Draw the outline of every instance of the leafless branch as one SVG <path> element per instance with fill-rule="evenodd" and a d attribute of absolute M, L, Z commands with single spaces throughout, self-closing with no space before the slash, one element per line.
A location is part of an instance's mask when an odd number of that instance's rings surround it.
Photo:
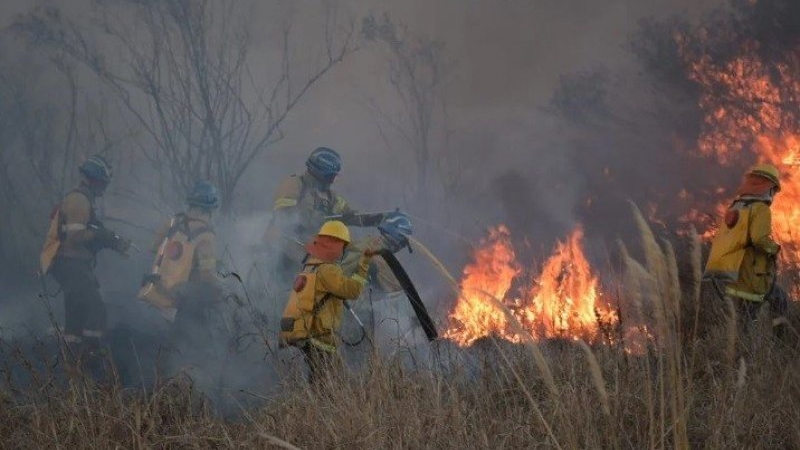
<path fill-rule="evenodd" d="M 198 178 L 212 179 L 220 186 L 225 211 L 230 212 L 237 185 L 252 161 L 283 137 L 281 126 L 314 85 L 356 48 L 354 43 L 355 27 L 341 29 L 336 26 L 336 7 L 328 8 L 324 24 L 323 46 L 325 55 L 319 65 L 301 77 L 292 56 L 291 29 L 288 24 L 284 27 L 279 73 L 269 92 L 257 84 L 249 67 L 250 41 L 238 3 L 234 0 L 190 2 L 183 0 L 166 0 L 159 2 L 124 1 L 111 4 L 97 3 L 97 30 L 109 43 L 100 48 L 94 44 L 96 37 L 65 19 L 57 10 L 49 9 L 17 21 L 16 28 L 40 47 L 59 52 L 89 68 L 109 89 L 143 132 L 146 140 L 140 147 L 147 160 L 169 173 L 173 192 L 186 190 Z M 125 17 L 135 17 L 135 23 L 128 25 Z M 124 64 L 110 64 L 120 59 Z M 108 54 L 112 48 L 119 54 Z"/>

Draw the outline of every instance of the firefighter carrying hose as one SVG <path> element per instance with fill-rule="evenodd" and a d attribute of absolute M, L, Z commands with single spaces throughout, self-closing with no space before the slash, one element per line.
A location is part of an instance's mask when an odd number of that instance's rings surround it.
<path fill-rule="evenodd" d="M 175 322 L 175 330 L 180 340 L 197 341 L 192 337 L 208 335 L 208 312 L 222 297 L 222 289 L 217 270 L 216 237 L 210 221 L 213 213 L 219 204 L 219 193 L 215 186 L 205 181 L 197 181 L 187 196 L 188 210 L 176 214 L 159 230 L 153 249 L 156 254 L 152 272 L 145 276 L 138 298 L 158 309 L 166 319 Z"/>
<path fill-rule="evenodd" d="M 762 164 L 753 167 L 747 171 L 735 199 L 720 222 L 718 232 L 713 241 L 706 267 L 705 274 L 716 282 L 721 280 L 728 283 L 723 289 L 718 289 L 725 295 L 739 302 L 746 316 L 752 319 L 766 301 L 775 315 L 783 315 L 787 307 L 787 295 L 776 283 L 776 262 L 781 246 L 772 239 L 771 207 L 775 196 L 781 189 L 778 169 L 772 165 Z"/>
<path fill-rule="evenodd" d="M 312 152 L 306 162 L 306 172 L 300 175 L 292 175 L 281 184 L 274 199 L 273 216 L 264 237 L 265 242 L 275 254 L 278 272 L 287 275 L 293 274 L 301 264 L 306 253 L 303 248 L 303 244 L 313 237 L 313 233 L 331 216 L 335 216 L 346 225 L 362 227 L 379 226 L 386 216 L 382 213 L 368 214 L 358 214 L 345 199 L 333 190 L 332 186 L 342 167 L 341 157 L 335 150 L 325 147 L 319 147 Z"/>
<path fill-rule="evenodd" d="M 329 221 L 323 224 L 315 238 L 306 245 L 307 255 L 303 269 L 295 278 L 281 322 L 280 342 L 282 346 L 296 346 L 303 351 L 310 370 L 310 381 L 318 380 L 324 370 L 336 362 L 336 349 L 339 339 L 337 335 L 341 324 L 345 300 L 354 300 L 358 298 L 367 282 L 367 274 L 373 253 L 367 251 L 361 254 L 356 272 L 351 276 L 347 276 L 343 273 L 340 262 L 350 241 L 350 233 L 346 225 L 339 221 Z"/>
<path fill-rule="evenodd" d="M 77 349 L 77 354 L 96 355 L 100 349 L 100 342 L 106 327 L 106 308 L 99 290 L 99 285 L 94 270 L 97 252 L 104 249 L 111 249 L 124 256 L 131 247 L 132 243 L 104 227 L 96 215 L 95 200 L 103 195 L 112 177 L 112 167 L 102 155 L 90 156 L 80 167 L 80 184 L 65 196 L 53 211 L 50 226 L 40 258 L 42 275 L 50 273 L 59 284 L 64 294 L 65 319 L 63 337 L 68 345 Z"/>

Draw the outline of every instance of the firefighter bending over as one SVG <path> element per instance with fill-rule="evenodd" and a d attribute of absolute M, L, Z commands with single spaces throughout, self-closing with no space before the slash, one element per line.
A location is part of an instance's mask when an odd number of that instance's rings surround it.
<path fill-rule="evenodd" d="M 291 345 L 300 348 L 303 352 L 310 369 L 310 381 L 317 380 L 322 374 L 322 370 L 336 362 L 336 349 L 339 338 L 337 334 L 340 328 L 345 300 L 354 300 L 358 298 L 367 282 L 366 278 L 372 254 L 370 251 L 361 254 L 356 273 L 348 277 L 343 273 L 340 262 L 346 247 L 350 242 L 350 234 L 346 225 L 339 221 L 330 221 L 323 224 L 317 235 L 306 247 L 308 254 L 302 270 L 296 277 L 281 322 L 280 342 L 282 346 Z"/>
<path fill-rule="evenodd" d="M 781 189 L 778 169 L 771 165 L 765 164 L 755 166 L 747 171 L 734 201 L 726 211 L 713 242 L 705 272 L 708 277 L 729 282 L 724 289 L 724 294 L 738 301 L 748 318 L 754 318 L 758 310 L 765 302 L 769 303 L 772 312 L 778 315 L 784 314 L 787 307 L 787 298 L 785 293 L 776 283 L 776 262 L 781 246 L 772 239 L 772 217 L 770 208 L 775 196 Z"/>
<path fill-rule="evenodd" d="M 97 155 L 88 158 L 79 168 L 80 184 L 65 196 L 53 211 L 50 226 L 40 260 L 42 274 L 51 274 L 59 284 L 64 294 L 65 319 L 63 337 L 68 345 L 77 349 L 79 354 L 96 355 L 100 348 L 100 341 L 106 328 L 106 308 L 99 290 L 99 284 L 94 272 L 96 256 L 100 250 L 111 249 L 123 255 L 131 248 L 131 241 L 123 238 L 105 228 L 96 215 L 95 200 L 103 195 L 112 177 L 112 167 L 104 157 Z"/>

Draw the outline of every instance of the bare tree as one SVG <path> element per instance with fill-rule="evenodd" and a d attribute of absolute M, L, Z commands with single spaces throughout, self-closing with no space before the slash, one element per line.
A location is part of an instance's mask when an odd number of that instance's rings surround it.
<path fill-rule="evenodd" d="M 454 158 L 449 159 L 450 166 L 441 165 L 445 151 L 436 152 L 434 148 L 434 138 L 436 130 L 443 132 L 443 147 L 447 146 L 451 134 L 445 127 L 447 112 L 444 89 L 448 81 L 453 63 L 446 61 L 444 54 L 444 43 L 426 38 L 412 36 L 404 25 L 395 24 L 387 14 L 378 19 L 370 15 L 363 19 L 361 33 L 366 40 L 385 44 L 390 51 L 389 80 L 401 103 L 401 112 L 393 116 L 378 108 L 378 112 L 384 123 L 394 130 L 414 156 L 418 192 L 428 192 L 432 167 L 437 170 L 445 190 L 457 183 L 457 171 L 450 171 Z M 385 141 L 390 142 L 383 125 L 379 124 Z"/>
<path fill-rule="evenodd" d="M 78 106 L 81 100 L 72 68 L 55 60 L 55 71 L 42 71 L 42 67 L 53 67 L 48 61 L 28 60 L 3 55 L 0 71 L 0 141 L 3 145 L 0 151 L 0 210 L 5 211 L 4 218 L 0 223 L 0 265 L 8 264 L 15 270 L 2 272 L 13 273 L 12 279 L 19 279 L 19 267 L 26 267 L 23 273 L 34 273 L 26 268 L 33 265 L 48 223 L 47 214 L 74 182 L 75 166 L 81 157 L 78 150 L 81 145 L 87 145 L 86 137 L 78 127 Z M 62 94 L 58 96 L 43 94 L 48 86 Z"/>
<path fill-rule="evenodd" d="M 68 20 L 56 9 L 42 9 L 18 21 L 15 28 L 41 47 L 65 54 L 89 68 L 115 95 L 142 131 L 137 143 L 143 154 L 157 170 L 164 171 L 168 182 L 159 186 L 162 197 L 172 201 L 198 178 L 207 178 L 219 185 L 223 198 L 223 212 L 231 212 L 237 184 L 255 158 L 283 137 L 281 126 L 292 111 L 318 81 L 355 49 L 353 28 L 337 28 L 334 12 L 330 11 L 325 17 L 322 55 L 317 64 L 301 77 L 293 59 L 288 25 L 282 29 L 281 60 L 271 75 L 272 86 L 265 90 L 250 70 L 251 43 L 240 1 L 164 0 L 160 1 L 122 0 L 117 2 L 96 2 L 93 33 Z"/>

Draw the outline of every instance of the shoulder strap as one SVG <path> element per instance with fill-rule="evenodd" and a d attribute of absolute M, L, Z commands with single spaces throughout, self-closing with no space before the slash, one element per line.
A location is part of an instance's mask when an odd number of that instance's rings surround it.
<path fill-rule="evenodd" d="M 86 189 L 81 186 L 79 186 L 69 191 L 67 195 L 71 194 L 72 193 L 78 193 L 86 197 L 90 202 L 91 203 L 92 202 L 92 198 L 87 189 Z"/>
<path fill-rule="evenodd" d="M 172 220 L 172 224 L 167 233 L 167 237 L 170 238 L 179 232 L 188 235 L 188 226 L 187 217 L 185 213 L 181 212 L 174 215 Z"/>
<path fill-rule="evenodd" d="M 323 263 L 304 263 L 303 268 L 304 273 L 306 270 L 310 268 L 311 270 L 305 273 L 316 273 L 319 268 Z"/>
<path fill-rule="evenodd" d="M 199 236 L 204 233 L 210 233 L 215 234 L 213 229 L 208 224 L 205 220 L 190 218 L 185 213 L 181 212 L 174 216 L 175 220 L 173 225 L 168 232 L 168 236 L 171 237 L 180 232 L 187 236 L 187 240 L 190 242 Z M 190 230 L 189 223 L 191 222 L 200 222 L 204 225 L 193 231 Z"/>
<path fill-rule="evenodd" d="M 74 193 L 77 193 L 84 196 L 90 204 L 90 212 L 91 220 L 95 220 L 95 212 L 94 197 L 89 193 L 87 189 L 82 186 L 77 187 L 73 189 L 74 190 L 69 191 L 67 195 Z"/>
<path fill-rule="evenodd" d="M 315 303 L 314 307 L 312 309 L 312 314 L 315 315 L 318 313 L 331 298 L 336 298 L 330 293 L 326 293 L 320 300 L 320 301 Z"/>
<path fill-rule="evenodd" d="M 215 235 L 214 231 L 207 222 L 197 219 L 189 219 L 187 222 L 187 230 L 188 228 L 188 222 L 200 222 L 204 224 L 193 231 L 188 232 L 187 236 L 189 243 L 201 235 L 205 233 L 212 233 L 210 234 Z"/>
<path fill-rule="evenodd" d="M 54 207 L 51 220 L 56 220 L 57 239 L 60 241 L 64 241 L 66 238 L 66 231 L 64 230 L 64 226 L 66 223 L 61 213 L 61 203 Z"/>

